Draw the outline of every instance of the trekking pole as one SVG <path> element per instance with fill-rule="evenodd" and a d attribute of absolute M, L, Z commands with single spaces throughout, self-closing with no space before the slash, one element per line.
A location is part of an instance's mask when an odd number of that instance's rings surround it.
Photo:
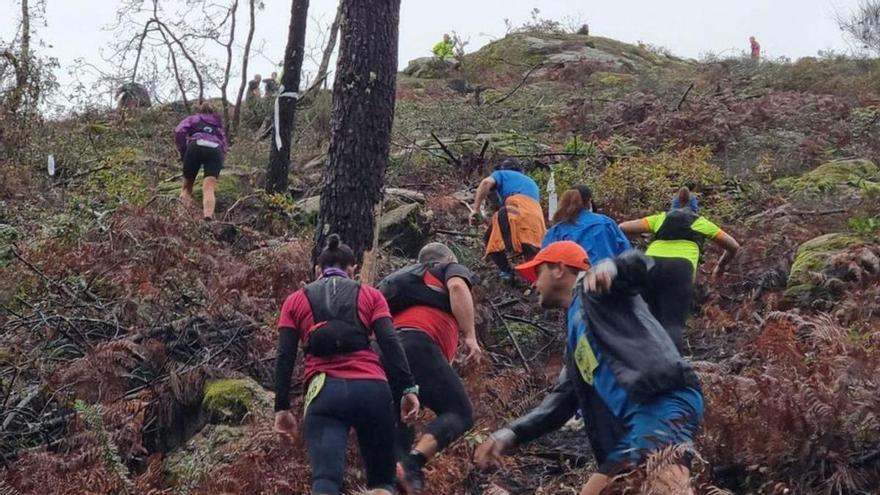
<path fill-rule="evenodd" d="M 515 336 L 500 311 L 493 302 L 490 300 L 488 301 L 496 316 L 500 319 L 516 350 L 527 372 L 531 373 L 531 370 L 527 360 Z"/>

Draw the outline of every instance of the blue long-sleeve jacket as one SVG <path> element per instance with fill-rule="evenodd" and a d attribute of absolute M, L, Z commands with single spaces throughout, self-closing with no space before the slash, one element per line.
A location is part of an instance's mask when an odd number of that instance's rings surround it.
<path fill-rule="evenodd" d="M 560 222 L 549 229 L 542 243 L 542 248 L 553 242 L 564 240 L 569 240 L 577 243 L 587 251 L 591 264 L 595 265 L 605 259 L 612 258 L 633 248 L 631 243 L 620 229 L 615 221 L 604 215 L 583 209 L 574 222 Z"/>

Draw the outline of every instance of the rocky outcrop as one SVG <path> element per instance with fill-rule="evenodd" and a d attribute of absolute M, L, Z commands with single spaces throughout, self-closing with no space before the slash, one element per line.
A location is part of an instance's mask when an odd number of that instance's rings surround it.
<path fill-rule="evenodd" d="M 249 415 L 264 413 L 271 407 L 271 400 L 268 393 L 252 379 L 221 379 L 208 381 L 205 386 L 202 409 L 210 423 L 240 424 Z"/>
<path fill-rule="evenodd" d="M 455 69 L 457 64 L 454 60 L 444 60 L 434 57 L 421 57 L 410 61 L 404 70 L 404 74 L 417 78 L 424 79 L 440 79 L 448 77 Z"/>
<path fill-rule="evenodd" d="M 803 243 L 798 249 L 791 269 L 785 294 L 799 304 L 807 306 L 813 305 L 814 301 L 824 299 L 836 299 L 845 289 L 848 283 L 862 281 L 866 278 L 880 276 L 880 259 L 877 252 L 876 246 L 872 247 L 860 237 L 843 233 L 833 233 L 820 236 Z"/>
<path fill-rule="evenodd" d="M 775 185 L 797 196 L 826 196 L 839 195 L 841 199 L 854 199 L 873 192 L 880 193 L 880 168 L 870 160 L 854 159 L 834 161 L 823 164 L 799 177 L 786 178 L 777 180 Z"/>

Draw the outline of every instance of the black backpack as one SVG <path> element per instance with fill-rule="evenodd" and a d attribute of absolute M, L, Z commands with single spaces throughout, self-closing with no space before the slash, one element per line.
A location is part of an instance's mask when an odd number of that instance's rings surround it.
<path fill-rule="evenodd" d="M 312 311 L 315 324 L 309 330 L 305 340 L 304 353 L 319 357 L 328 357 L 368 349 L 370 332 L 362 323 L 358 314 L 358 304 L 360 284 L 352 280 L 340 277 L 326 277 L 305 286 L 304 292 Z"/>
<path fill-rule="evenodd" d="M 702 251 L 705 237 L 701 234 L 692 230 L 691 225 L 699 219 L 699 215 L 695 213 L 689 208 L 678 208 L 668 212 L 662 225 L 655 234 L 655 238 L 663 240 L 689 240 L 697 244 L 698 248 Z"/>
<path fill-rule="evenodd" d="M 401 269 L 387 276 L 377 285 L 377 289 L 383 294 L 387 301 L 392 314 L 396 314 L 410 307 L 417 305 L 423 305 L 435 308 L 447 312 L 451 312 L 451 306 L 448 292 L 444 289 L 439 289 L 428 286 L 425 282 L 425 276 L 429 271 L 442 281 L 446 278 L 442 276 L 444 269 L 448 264 L 428 263 L 418 263 Z"/>

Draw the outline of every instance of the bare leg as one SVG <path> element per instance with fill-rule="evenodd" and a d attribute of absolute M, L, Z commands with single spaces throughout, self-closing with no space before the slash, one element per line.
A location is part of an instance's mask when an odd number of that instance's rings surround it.
<path fill-rule="evenodd" d="M 428 461 L 436 454 L 439 449 L 439 446 L 434 436 L 430 434 L 424 434 L 418 441 L 414 449 L 423 455 Z"/>
<path fill-rule="evenodd" d="M 592 475 L 582 489 L 579 495 L 599 495 L 609 482 L 609 477 L 605 475 L 596 473 Z"/>
<path fill-rule="evenodd" d="M 193 204 L 193 194 L 194 180 L 184 178 L 184 182 L 180 194 L 180 198 L 185 207 L 190 208 Z"/>
<path fill-rule="evenodd" d="M 205 177 L 203 183 L 203 210 L 205 218 L 213 218 L 215 210 L 215 193 L 217 178 L 215 177 Z"/>

